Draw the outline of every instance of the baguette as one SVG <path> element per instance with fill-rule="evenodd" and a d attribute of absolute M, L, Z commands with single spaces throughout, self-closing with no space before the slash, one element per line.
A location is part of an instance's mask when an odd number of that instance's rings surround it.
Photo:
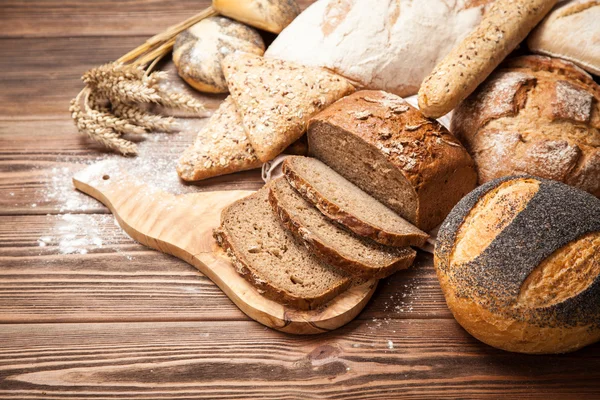
<path fill-rule="evenodd" d="M 476 89 L 504 59 L 511 52 L 525 39 L 528 34 L 556 4 L 556 0 L 499 0 L 494 3 L 477 28 L 470 34 L 442 60 L 425 80 L 419 90 L 419 108 L 427 117 L 438 118 L 449 112 Z"/>

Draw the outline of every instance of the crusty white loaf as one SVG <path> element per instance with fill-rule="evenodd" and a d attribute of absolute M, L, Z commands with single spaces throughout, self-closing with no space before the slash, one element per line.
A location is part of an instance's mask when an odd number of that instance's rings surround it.
<path fill-rule="evenodd" d="M 321 0 L 316 2 L 295 19 L 279 36 L 267 50 L 266 57 L 278 58 L 308 65 L 326 67 L 368 89 L 381 89 L 403 96 L 415 94 L 424 78 L 443 57 L 469 32 L 479 23 L 485 4 L 492 0 L 475 1 L 459 0 L 450 2 L 442 0 Z"/>
<path fill-rule="evenodd" d="M 490 345 L 504 350 L 527 353 L 559 353 L 577 350 L 600 339 L 600 200 L 585 192 L 555 181 L 524 176 L 498 179 L 479 187 L 462 199 L 451 212 L 439 230 L 434 257 L 437 274 L 448 305 L 458 322 L 476 338 Z"/>
<path fill-rule="evenodd" d="M 529 37 L 527 43 L 530 50 L 536 53 L 557 57 L 571 61 L 589 72 L 600 75 L 600 0 L 573 0 L 565 2 L 561 2 L 536 28 Z"/>

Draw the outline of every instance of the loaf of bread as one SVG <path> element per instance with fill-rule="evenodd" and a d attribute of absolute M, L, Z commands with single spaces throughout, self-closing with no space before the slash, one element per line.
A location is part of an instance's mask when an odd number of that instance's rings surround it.
<path fill-rule="evenodd" d="M 319 159 L 357 186 L 424 231 L 428 231 L 439 225 L 457 202 L 475 187 L 477 178 L 474 163 L 464 147 L 437 121 L 428 119 L 399 97 L 382 91 L 361 91 L 340 100 L 312 119 L 308 129 L 309 154 Z"/>
<path fill-rule="evenodd" d="M 308 157 L 289 157 L 284 161 L 282 169 L 285 176 L 290 185 L 294 188 L 309 202 L 319 209 L 324 216 L 360 236 L 366 237 L 384 245 L 397 247 L 410 246 L 422 247 L 429 236 L 411 224 L 384 205 L 317 159 Z"/>
<path fill-rule="evenodd" d="M 590 194 L 559 182 L 528 176 L 515 176 L 498 179 L 481 186 L 462 199 L 449 215 L 439 230 L 434 259 L 436 271 L 449 308 L 459 323 L 476 338 L 492 346 L 509 351 L 528 353 L 562 353 L 576 350 L 600 339 L 600 200 Z"/>
<path fill-rule="evenodd" d="M 403 248 L 383 246 L 344 229 L 329 219 L 291 187 L 285 178 L 281 177 L 270 183 L 269 199 L 274 211 L 278 216 L 283 225 L 302 243 L 314 254 L 325 263 L 348 273 L 352 276 L 364 279 L 379 279 L 384 278 L 399 270 L 408 268 L 412 263 L 416 255 L 415 251 L 408 247 Z"/>
<path fill-rule="evenodd" d="M 269 203 L 269 186 L 267 185 L 251 196 L 240 200 L 222 210 L 221 225 L 214 233 L 215 239 L 226 251 L 238 273 L 253 285 L 266 297 L 285 305 L 304 310 L 314 309 L 324 304 L 346 289 L 352 282 L 347 275 L 324 264 L 302 245 L 298 243 L 290 232 L 284 229 Z"/>
<path fill-rule="evenodd" d="M 259 33 L 255 30 L 239 22 L 220 16 L 214 16 L 201 21 L 184 31 L 178 35 L 173 48 L 173 59 L 179 74 L 186 82 L 199 91 L 213 93 L 226 93 L 228 89 L 221 67 L 221 61 L 227 55 L 236 51 L 242 51 L 259 55 L 264 53 L 265 45 Z"/>
<path fill-rule="evenodd" d="M 288 146 L 302 136 L 311 117 L 338 99 L 354 91 L 354 87 L 344 78 L 321 68 L 307 67 L 290 62 L 268 59 L 251 54 L 238 52 L 227 56 L 223 61 L 223 69 L 231 95 L 236 104 L 249 140 L 259 159 L 264 162 L 271 160 L 278 155 Z"/>
<path fill-rule="evenodd" d="M 385 90 L 403 96 L 416 94 L 421 83 L 434 66 L 480 22 L 485 5 L 492 0 L 458 0 L 450 2 L 442 0 L 321 0 L 314 3 L 291 23 L 278 37 L 266 51 L 265 57 L 277 58 L 317 67 L 325 67 L 355 82 L 362 88 Z"/>
<path fill-rule="evenodd" d="M 232 99 L 229 95 L 221 104 L 206 124 L 199 132 L 193 144 L 188 147 L 178 161 L 177 170 L 180 177 L 186 181 L 196 181 L 240 171 L 258 168 L 263 164 L 257 157 L 247 138 L 239 115 Z"/>
<path fill-rule="evenodd" d="M 561 58 L 572 62 L 591 73 L 600 75 L 600 0 L 572 0 L 559 3 L 534 30 L 530 35 L 527 41 L 529 49 L 535 53 Z"/>
<path fill-rule="evenodd" d="M 600 86 L 586 73 L 569 62 L 542 56 L 524 56 L 508 60 L 481 86 L 454 111 L 450 130 L 465 146 L 476 162 L 480 184 L 499 177 L 516 174 L 529 174 L 560 181 L 587 191 L 600 198 Z"/>
<path fill-rule="evenodd" d="M 212 0 L 212 7 L 221 14 L 242 22 L 251 26 L 274 33 L 279 33 L 288 25 L 289 25 L 300 12 L 300 9 L 295 0 Z"/>
<path fill-rule="evenodd" d="M 476 89 L 504 59 L 511 52 L 525 39 L 527 35 L 553 7 L 557 0 L 496 0 L 477 28 L 472 32 L 459 44 L 435 67 L 433 71 L 424 81 L 419 91 L 419 108 L 427 117 L 438 118 L 449 112 Z"/>

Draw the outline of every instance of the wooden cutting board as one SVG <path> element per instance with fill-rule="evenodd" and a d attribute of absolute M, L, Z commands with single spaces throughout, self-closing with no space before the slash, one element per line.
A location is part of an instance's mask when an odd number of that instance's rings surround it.
<path fill-rule="evenodd" d="M 207 276 L 248 316 L 269 327 L 285 332 L 297 334 L 314 334 L 333 330 L 351 321 L 364 307 L 372 295 L 377 285 L 377 281 L 372 281 L 351 288 L 318 310 L 302 311 L 289 308 L 263 297 L 258 291 L 236 272 L 226 255 L 213 238 L 212 232 L 219 224 L 221 210 L 231 203 L 252 193 L 244 190 L 203 192 L 175 195 L 145 184 L 143 178 L 131 175 L 125 166 L 110 159 L 95 164 L 76 174 L 73 181 L 76 188 L 100 201 L 110 209 L 123 229 L 134 239 L 144 245 L 179 258 L 194 266 Z"/>

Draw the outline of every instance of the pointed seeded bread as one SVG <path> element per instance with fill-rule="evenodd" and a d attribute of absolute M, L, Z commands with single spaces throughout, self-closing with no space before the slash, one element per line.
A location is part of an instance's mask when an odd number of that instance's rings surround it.
<path fill-rule="evenodd" d="M 204 127 L 199 132 L 194 144 L 189 147 L 179 159 L 177 170 L 180 177 L 187 181 L 195 181 L 226 174 L 260 167 L 262 163 L 257 157 L 247 138 L 242 122 L 232 98 L 228 96 L 221 104 Z"/>
<path fill-rule="evenodd" d="M 417 252 L 409 247 L 390 247 L 379 244 L 367 238 L 361 237 L 347 230 L 330 220 L 292 188 L 284 177 L 280 177 L 270 185 L 269 200 L 274 210 L 284 225 L 312 252 L 328 264 L 345 271 L 352 275 L 368 279 L 379 279 L 384 278 L 399 270 L 408 268 L 414 260 Z"/>
<path fill-rule="evenodd" d="M 312 310 L 324 304 L 349 287 L 352 282 L 346 274 L 324 264 L 302 245 L 297 242 L 291 233 L 281 225 L 269 202 L 269 184 L 254 194 L 234 203 L 223 210 L 221 216 L 221 226 L 214 231 L 215 239 L 226 251 L 238 273 L 254 286 L 266 297 L 285 305 L 304 310 Z"/>
<path fill-rule="evenodd" d="M 353 92 L 354 88 L 346 79 L 324 69 L 312 67 L 305 67 L 295 63 L 272 59 L 268 59 L 247 53 L 237 52 L 226 57 L 222 64 L 225 77 L 231 94 L 236 104 L 249 140 L 259 159 L 266 162 L 278 155 L 290 144 L 299 138 L 305 131 L 310 118 L 337 100 Z"/>

